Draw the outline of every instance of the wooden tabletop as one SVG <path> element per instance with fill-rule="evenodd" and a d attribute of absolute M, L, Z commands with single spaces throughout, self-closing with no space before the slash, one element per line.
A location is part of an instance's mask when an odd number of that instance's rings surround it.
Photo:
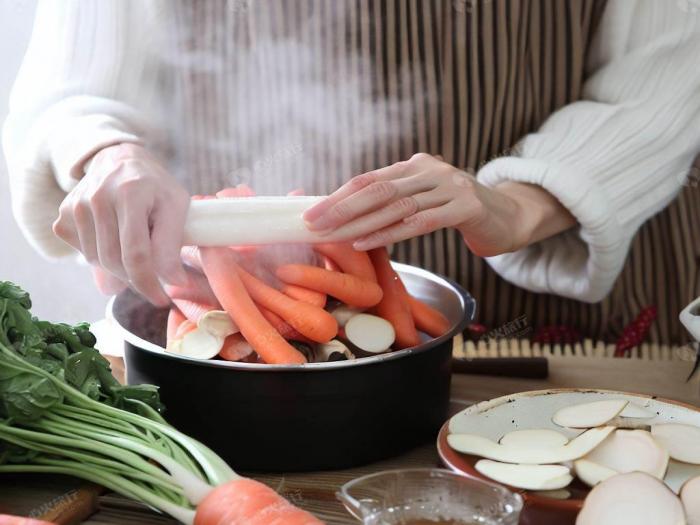
<path fill-rule="evenodd" d="M 651 394 L 700 405 L 700 379 L 686 381 L 693 364 L 681 359 L 614 359 L 602 353 L 598 355 L 578 355 L 574 352 L 562 352 L 561 355 L 548 354 L 550 373 L 547 380 L 521 379 L 453 374 L 452 388 L 453 412 L 474 402 L 522 391 L 564 387 L 601 388 Z M 356 523 L 345 511 L 335 497 L 335 492 L 342 484 L 356 477 L 386 469 L 437 466 L 439 461 L 434 444 L 429 443 L 404 455 L 361 467 L 338 471 L 287 474 L 283 473 L 261 475 L 249 474 L 273 487 L 297 505 L 310 511 L 329 524 L 347 524 Z M 74 494 L 79 490 L 90 490 L 90 486 L 69 478 L 53 477 L 14 476 L 0 479 L 0 512 L 40 515 L 56 501 Z M 97 525 L 130 523 L 137 525 L 171 523 L 176 522 L 117 495 L 95 493 L 94 500 L 99 510 L 82 523 Z M 121 365 L 120 361 L 112 361 L 117 373 Z"/>

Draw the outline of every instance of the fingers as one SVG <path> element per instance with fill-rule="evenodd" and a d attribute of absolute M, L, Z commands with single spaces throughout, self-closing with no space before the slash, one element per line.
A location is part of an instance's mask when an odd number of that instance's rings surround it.
<path fill-rule="evenodd" d="M 393 225 L 356 240 L 353 244 L 354 249 L 364 251 L 379 247 L 429 233 L 439 229 L 453 225 L 455 220 L 459 217 L 459 212 L 453 202 L 442 206 L 425 210 L 410 216 Z"/>
<path fill-rule="evenodd" d="M 183 244 L 183 232 L 190 199 L 184 190 L 158 201 L 151 215 L 151 221 L 153 225 L 151 231 L 151 249 L 156 273 L 169 283 L 184 286 L 189 282 L 180 257 L 180 251 Z"/>
<path fill-rule="evenodd" d="M 338 228 L 334 233 L 339 239 L 357 239 L 383 229 L 423 210 L 441 206 L 450 200 L 450 195 L 440 187 L 431 191 L 408 196 L 395 200 L 371 213 L 359 217 Z"/>
<path fill-rule="evenodd" d="M 98 266 L 94 266 L 91 269 L 95 283 L 99 291 L 105 295 L 115 295 L 127 287 L 126 283 L 116 277 Z"/>
<path fill-rule="evenodd" d="M 374 183 L 397 178 L 403 175 L 406 167 L 406 163 L 400 162 L 384 168 L 359 175 L 353 178 L 321 202 L 313 206 L 304 212 L 304 219 L 311 229 L 319 229 L 315 224 L 318 219 L 339 202 L 360 190 Z"/>
<path fill-rule="evenodd" d="M 134 289 L 154 304 L 158 306 L 167 306 L 170 301 L 160 285 L 153 263 L 150 234 L 148 223 L 148 209 L 144 206 L 139 206 L 135 203 L 127 204 L 130 200 L 136 200 L 138 196 L 132 195 L 131 198 L 125 198 L 117 205 L 117 212 L 119 227 L 119 236 L 122 249 L 122 257 L 123 265 L 130 283 Z"/>

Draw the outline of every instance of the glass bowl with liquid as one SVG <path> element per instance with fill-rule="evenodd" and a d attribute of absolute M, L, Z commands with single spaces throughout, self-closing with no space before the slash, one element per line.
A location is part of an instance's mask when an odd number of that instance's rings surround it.
<path fill-rule="evenodd" d="M 517 525 L 523 502 L 521 497 L 498 485 L 441 469 L 400 469 L 381 472 L 358 478 L 347 483 L 338 491 L 337 496 L 351 514 L 365 525 Z"/>

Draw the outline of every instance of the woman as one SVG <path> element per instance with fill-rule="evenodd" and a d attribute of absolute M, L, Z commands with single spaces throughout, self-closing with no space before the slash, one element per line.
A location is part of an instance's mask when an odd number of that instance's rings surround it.
<path fill-rule="evenodd" d="M 305 216 L 310 228 L 325 231 L 343 227 L 361 249 L 397 241 L 394 257 L 458 279 L 477 298 L 480 321 L 492 329 L 524 315 L 530 328 L 565 323 L 592 337 L 613 340 L 642 307 L 655 304 L 660 315 L 650 337 L 668 343 L 683 338 L 676 316 L 683 305 L 700 293 L 698 274 L 700 204 L 694 185 L 683 186 L 700 145 L 700 17 L 689 3 L 648 0 L 465 0 L 251 1 L 167 2 L 163 0 L 84 2 L 75 1 L 39 3 L 34 34 L 12 96 L 4 138 L 12 182 L 14 212 L 27 237 L 44 254 L 58 256 L 76 250 L 118 282 L 127 282 L 155 303 L 167 302 L 158 280 L 178 282 L 185 278 L 177 255 L 190 192 L 210 193 L 245 178 L 260 193 L 280 193 L 301 185 L 308 193 L 325 194 L 348 182 Z"/>

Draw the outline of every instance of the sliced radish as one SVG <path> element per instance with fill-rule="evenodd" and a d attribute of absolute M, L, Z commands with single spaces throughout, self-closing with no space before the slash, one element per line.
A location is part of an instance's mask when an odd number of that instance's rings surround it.
<path fill-rule="evenodd" d="M 336 340 L 332 340 L 326 343 L 316 345 L 314 354 L 316 362 L 325 362 L 339 360 L 350 360 L 355 359 L 354 354 L 349 350 L 347 346 L 340 341 Z"/>
<path fill-rule="evenodd" d="M 695 465 L 678 461 L 671 459 L 668 466 L 667 472 L 664 478 L 664 481 L 670 489 L 677 493 L 679 493 L 684 483 L 693 478 L 700 476 L 700 465 Z"/>
<path fill-rule="evenodd" d="M 700 464 L 700 427 L 683 424 L 671 423 L 653 425 L 651 429 L 651 434 L 656 441 L 668 452 L 671 458 L 680 461 L 693 464 Z"/>
<path fill-rule="evenodd" d="M 578 428 L 591 428 L 606 424 L 610 420 L 618 416 L 628 403 L 626 400 L 617 400 L 613 399 L 580 404 L 566 407 L 557 411 L 552 418 L 553 422 L 561 427 Z"/>
<path fill-rule="evenodd" d="M 652 437 L 651 433 L 641 430 L 622 430 L 618 429 L 585 457 L 584 459 L 613 470 L 619 473 L 624 473 L 636 471 L 643 472 L 662 480 L 668 467 L 669 455 Z"/>
<path fill-rule="evenodd" d="M 574 462 L 574 471 L 576 475 L 582 482 L 591 487 L 619 473 L 618 472 L 605 466 L 598 464 L 586 459 L 579 459 Z"/>
<path fill-rule="evenodd" d="M 552 490 L 564 488 L 573 480 L 568 468 L 560 465 L 528 465 L 504 463 L 483 459 L 476 462 L 475 469 L 492 480 L 518 488 L 533 490 Z"/>
<path fill-rule="evenodd" d="M 182 337 L 171 342 L 167 349 L 168 352 L 199 359 L 211 359 L 219 354 L 223 346 L 224 339 L 200 328 L 196 328 L 183 335 Z"/>
<path fill-rule="evenodd" d="M 344 327 L 351 318 L 358 314 L 362 313 L 362 310 L 357 308 L 342 304 L 330 310 L 331 315 L 335 318 L 337 322 L 339 327 Z"/>
<path fill-rule="evenodd" d="M 557 431 L 548 429 L 526 429 L 524 430 L 518 430 L 510 432 L 501 437 L 499 443 L 506 446 L 536 448 L 554 448 L 566 445 L 569 441 L 568 437 Z"/>
<path fill-rule="evenodd" d="M 565 489 L 556 489 L 558 490 L 553 490 L 533 491 L 533 493 L 543 497 L 560 500 L 565 500 L 571 498 L 572 494 L 569 490 Z"/>
<path fill-rule="evenodd" d="M 646 418 L 634 418 L 618 416 L 606 422 L 606 425 L 610 425 L 622 429 L 626 429 L 631 430 L 635 429 L 640 430 L 650 431 L 651 427 L 649 423 Z"/>
<path fill-rule="evenodd" d="M 198 323 L 199 328 L 207 331 L 218 337 L 223 338 L 239 332 L 239 329 L 233 321 L 227 312 L 220 310 L 212 310 L 201 316 Z"/>
<path fill-rule="evenodd" d="M 689 525 L 700 525 L 700 475 L 687 481 L 680 490 L 680 497 L 686 513 L 687 523 Z"/>
<path fill-rule="evenodd" d="M 380 317 L 368 314 L 361 313 L 354 316 L 348 320 L 345 326 L 345 335 L 349 342 L 366 352 L 373 353 L 381 353 L 387 351 L 395 341 L 395 332 L 393 326 L 387 321 Z"/>
<path fill-rule="evenodd" d="M 656 414 L 648 409 L 641 406 L 633 402 L 629 402 L 618 416 L 628 418 L 639 418 L 643 419 L 652 418 L 656 416 Z"/>
<path fill-rule="evenodd" d="M 686 525 L 684 510 L 679 499 L 659 480 L 645 473 L 635 472 L 613 476 L 595 486 L 589 493 L 577 518 L 576 525 Z"/>
<path fill-rule="evenodd" d="M 613 431 L 615 427 L 598 427 L 587 430 L 563 446 L 552 448 L 517 447 L 501 445 L 482 436 L 469 434 L 449 434 L 447 438 L 448 444 L 456 451 L 508 463 L 535 464 L 552 464 L 579 459 L 587 454 L 607 438 Z"/>

